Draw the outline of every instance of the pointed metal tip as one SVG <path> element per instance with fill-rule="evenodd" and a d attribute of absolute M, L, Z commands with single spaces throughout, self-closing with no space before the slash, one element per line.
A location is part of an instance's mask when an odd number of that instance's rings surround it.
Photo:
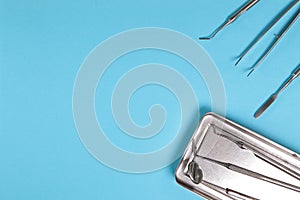
<path fill-rule="evenodd" d="M 208 40 L 212 39 L 212 37 L 199 37 L 199 40 Z"/>
<path fill-rule="evenodd" d="M 257 111 L 256 113 L 255 111 L 254 118 L 256 118 L 257 120 L 258 116 L 259 118 L 262 113 Z"/>
<path fill-rule="evenodd" d="M 241 56 L 235 63 L 234 65 L 237 66 L 241 60 Z"/>
<path fill-rule="evenodd" d="M 248 78 L 254 71 L 256 69 L 255 68 L 251 69 L 251 70 L 247 75 Z"/>

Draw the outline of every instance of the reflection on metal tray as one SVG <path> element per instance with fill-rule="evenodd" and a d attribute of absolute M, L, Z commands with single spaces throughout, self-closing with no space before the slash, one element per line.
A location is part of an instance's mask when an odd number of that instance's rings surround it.
<path fill-rule="evenodd" d="M 176 181 L 183 186 L 207 199 L 220 200 L 252 200 L 261 199 L 265 200 L 286 199 L 300 199 L 300 156 L 297 154 L 241 126 L 213 113 L 205 115 L 193 136 L 182 158 L 176 171 Z"/>

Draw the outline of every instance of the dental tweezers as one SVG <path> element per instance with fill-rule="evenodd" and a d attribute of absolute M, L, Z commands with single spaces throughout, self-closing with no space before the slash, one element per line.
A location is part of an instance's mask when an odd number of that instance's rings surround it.
<path fill-rule="evenodd" d="M 235 65 L 239 65 L 238 64 L 244 57 L 257 43 L 272 27 L 287 13 L 299 2 L 299 0 L 295 0 L 291 2 L 277 17 L 262 31 L 251 43 L 242 53 L 238 58 L 238 59 L 235 64 Z"/>
<path fill-rule="evenodd" d="M 285 182 L 265 175 L 259 173 L 239 166 L 231 163 L 228 163 L 212 159 L 213 158 L 204 157 L 200 157 L 203 159 L 216 164 L 224 167 L 232 171 L 248 176 L 264 181 L 292 190 L 297 191 L 295 192 L 300 192 L 300 187 Z"/>
<path fill-rule="evenodd" d="M 275 39 L 273 40 L 271 44 L 266 50 L 263 54 L 256 62 L 251 69 L 247 76 L 250 76 L 257 68 L 270 53 L 274 48 L 276 45 L 286 33 L 297 20 L 300 15 L 300 7 L 299 7 L 295 14 L 292 17 L 280 32 L 278 35 L 275 35 Z"/>

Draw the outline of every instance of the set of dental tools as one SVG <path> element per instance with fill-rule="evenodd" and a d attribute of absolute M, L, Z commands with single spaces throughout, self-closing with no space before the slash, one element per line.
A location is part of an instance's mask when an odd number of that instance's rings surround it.
<path fill-rule="evenodd" d="M 300 155 L 266 138 L 261 135 L 225 118 L 214 113 L 208 113 L 203 117 L 195 131 L 180 161 L 175 173 L 176 181 L 184 187 L 198 194 L 206 199 L 215 200 L 263 200 L 300 199 Z M 263 53 L 251 67 L 247 77 L 251 75 L 262 63 L 300 16 L 300 6 L 295 9 L 300 0 L 293 0 L 261 31 L 239 56 L 235 64 L 238 65 L 252 48 L 288 13 L 294 8 L 296 11 L 270 43 Z M 296 78 L 300 76 L 300 62 L 290 75 L 280 86 L 262 105 L 255 113 L 253 117 L 258 118 Z M 215 30 L 208 36 L 198 38 L 201 40 L 210 40 L 216 36 L 222 29 L 231 24 L 239 17 L 259 2 L 259 0 L 249 0 L 230 16 Z"/>
<path fill-rule="evenodd" d="M 292 26 L 296 22 L 300 15 L 300 7 L 299 5 L 295 12 L 288 21 L 283 27 L 278 34 L 276 34 L 274 38 L 270 44 L 265 50 L 261 56 L 255 62 L 251 67 L 247 77 L 251 75 L 262 63 L 276 46 L 279 42 Z M 235 66 L 237 66 L 247 54 L 274 26 L 276 24 L 293 8 L 300 2 L 300 0 L 294 0 L 282 10 L 253 40 L 246 48 L 238 57 L 237 61 L 235 62 Z M 261 0 L 249 0 L 235 12 L 231 15 L 215 30 L 208 36 L 204 37 L 199 37 L 200 40 L 210 40 L 214 38 L 222 29 L 231 24 L 239 17 L 259 2 Z M 300 75 L 300 63 L 299 65 L 289 78 L 260 108 L 255 112 L 254 117 L 257 118 L 274 102 L 278 95 L 280 93 L 296 78 Z"/>
<path fill-rule="evenodd" d="M 176 179 L 179 184 L 207 199 L 216 200 L 263 200 L 300 199 L 300 155 L 244 127 L 214 113 L 209 113 L 204 116 L 192 137 L 182 157 L 175 174 Z"/>

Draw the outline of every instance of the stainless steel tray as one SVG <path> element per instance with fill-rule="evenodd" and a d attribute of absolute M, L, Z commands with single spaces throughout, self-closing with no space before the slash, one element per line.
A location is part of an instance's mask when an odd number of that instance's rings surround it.
<path fill-rule="evenodd" d="M 300 158 L 299 154 L 295 153 L 264 137 L 239 125 L 213 113 L 208 113 L 202 120 L 190 141 L 180 162 L 175 174 L 176 179 L 179 184 L 207 199 L 220 200 L 247 200 L 262 199 L 266 200 L 285 199 L 300 199 Z"/>

